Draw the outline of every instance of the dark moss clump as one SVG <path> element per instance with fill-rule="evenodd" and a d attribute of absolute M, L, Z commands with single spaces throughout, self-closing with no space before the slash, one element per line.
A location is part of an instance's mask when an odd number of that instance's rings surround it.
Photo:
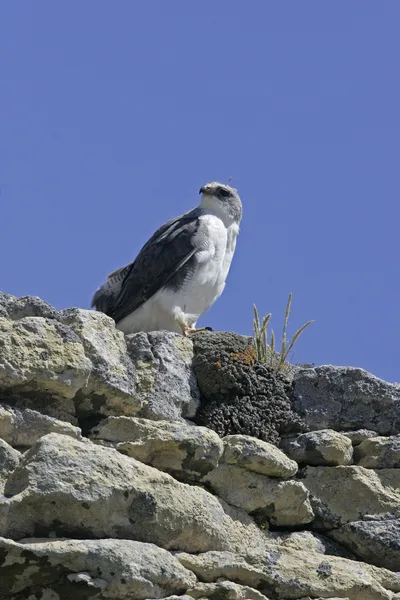
<path fill-rule="evenodd" d="M 294 433 L 302 430 L 301 422 L 297 414 L 293 411 L 290 399 L 291 391 L 291 382 L 285 377 L 256 360 L 256 355 L 251 338 L 232 333 L 216 333 L 198 333 L 193 338 L 195 352 L 194 367 L 201 395 L 201 406 L 196 417 L 196 423 L 214 430 L 221 436 L 233 434 L 244 434 L 277 444 L 280 435 Z"/>

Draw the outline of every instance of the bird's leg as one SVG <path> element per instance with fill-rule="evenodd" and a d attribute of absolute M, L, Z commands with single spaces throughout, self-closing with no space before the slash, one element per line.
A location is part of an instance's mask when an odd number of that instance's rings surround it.
<path fill-rule="evenodd" d="M 204 331 L 213 331 L 211 327 L 205 327 L 201 328 L 197 328 L 199 329 L 191 328 L 189 329 L 188 334 L 188 335 L 192 335 L 192 334 Z"/>
<path fill-rule="evenodd" d="M 183 336 L 188 337 L 193 334 L 198 332 L 207 331 L 214 331 L 209 327 L 205 327 L 197 329 L 190 326 L 186 323 L 183 321 L 179 320 L 178 323 L 182 331 Z"/>

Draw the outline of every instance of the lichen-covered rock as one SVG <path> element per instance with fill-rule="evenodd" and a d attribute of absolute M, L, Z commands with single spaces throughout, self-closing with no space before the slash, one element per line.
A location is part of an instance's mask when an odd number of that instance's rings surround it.
<path fill-rule="evenodd" d="M 207 583 L 216 582 L 220 578 L 232 580 L 243 585 L 247 585 L 270 597 L 281 600 L 298 599 L 308 595 L 312 598 L 337 596 L 351 600 L 392 600 L 395 592 L 400 591 L 400 576 L 388 570 L 338 557 L 321 555 L 312 551 L 298 551 L 291 548 L 284 548 L 270 541 L 268 550 L 262 555 L 253 556 L 249 553 L 245 556 L 229 552 L 209 552 L 197 555 L 182 553 L 176 555 L 182 565 L 195 573 L 200 580 Z"/>
<path fill-rule="evenodd" d="M 244 586 L 230 581 L 222 581 L 215 583 L 198 583 L 191 589 L 187 590 L 187 594 L 189 598 L 203 599 L 208 600 L 267 600 L 269 599 L 258 591 L 248 586 Z"/>
<path fill-rule="evenodd" d="M 364 440 L 378 436 L 377 432 L 371 430 L 363 429 L 352 431 L 346 431 L 340 432 L 344 435 L 350 439 L 352 443 L 353 447 L 358 445 L 364 441 Z"/>
<path fill-rule="evenodd" d="M 333 430 L 320 430 L 301 434 L 293 438 L 282 439 L 280 446 L 289 457 L 301 465 L 329 466 L 348 465 L 352 463 L 353 459 L 353 450 L 351 440 L 345 436 Z"/>
<path fill-rule="evenodd" d="M 55 417 L 68 415 L 73 416 L 75 411 L 72 400 L 77 392 L 87 384 L 92 368 L 91 362 L 85 355 L 84 348 L 79 337 L 67 326 L 55 320 L 41 317 L 27 317 L 14 321 L 0 317 L 0 388 L 3 399 L 9 397 L 11 401 L 18 397 L 26 398 L 33 408 L 40 404 L 40 409 Z"/>
<path fill-rule="evenodd" d="M 20 544 L 8 539 L 0 538 L 0 561 L 1 583 L 0 597 L 5 600 L 16 598 L 55 600 L 89 600 L 141 600 L 147 598 L 161 598 L 169 594 L 184 592 L 187 588 L 195 585 L 196 577 L 168 552 L 154 545 L 135 541 L 106 539 L 98 540 L 26 540 Z"/>
<path fill-rule="evenodd" d="M 400 432 L 400 384 L 393 384 L 385 382 L 362 369 L 347 367 L 336 367 L 328 365 L 314 368 L 301 370 L 295 374 L 293 382 L 294 406 L 311 430 L 329 429 L 340 430 L 371 429 L 382 435 L 396 434 Z"/>
<path fill-rule="evenodd" d="M 274 445 L 249 436 L 239 435 L 233 435 L 223 438 L 224 448 L 224 453 L 221 462 L 228 464 L 233 465 L 271 477 L 286 479 L 295 475 L 298 469 L 297 463 L 289 458 L 280 450 Z"/>
<path fill-rule="evenodd" d="M 0 437 L 14 447 L 23 448 L 29 448 L 42 436 L 52 432 L 71 436 L 79 439 L 81 436 L 81 430 L 67 422 L 53 418 L 31 409 L 19 409 L 4 405 L 0 405 Z"/>
<path fill-rule="evenodd" d="M 316 516 L 315 523 L 316 528 L 328 529 L 337 528 L 346 523 L 363 519 L 400 518 L 400 469 L 386 469 L 375 471 L 357 466 L 341 466 L 337 467 L 306 467 L 302 473 L 302 481 L 311 494 L 311 502 Z"/>
<path fill-rule="evenodd" d="M 348 548 L 360 559 L 366 562 L 395 571 L 400 571 L 400 519 L 393 519 L 391 520 L 378 520 L 358 521 L 347 523 L 338 529 L 332 530 L 329 534 L 333 539 L 344 545 Z"/>
<path fill-rule="evenodd" d="M 290 399 L 291 382 L 282 375 L 271 370 L 267 366 L 256 361 L 256 354 L 250 338 L 232 333 L 214 333 L 206 332 L 193 336 L 195 354 L 194 367 L 200 389 L 202 405 L 196 416 L 196 423 L 214 430 L 221 436 L 236 434 L 250 435 L 272 443 L 277 443 L 280 434 L 301 431 L 299 417 L 293 412 Z"/>
<path fill-rule="evenodd" d="M 125 337 L 128 352 L 136 371 L 136 390 L 138 398 L 142 401 L 143 409 L 138 413 L 140 417 L 159 420 L 182 420 L 182 417 L 193 418 L 199 405 L 199 392 L 193 369 L 193 345 L 191 340 L 178 334 L 165 331 L 156 332 L 131 334 Z"/>
<path fill-rule="evenodd" d="M 35 296 L 27 296 L 19 298 L 9 294 L 5 294 L 0 291 L 0 316 L 7 317 L 12 320 L 17 320 L 26 317 L 32 317 L 57 318 L 57 313 L 56 309 L 46 302 Z"/>
<path fill-rule="evenodd" d="M 358 465 L 366 468 L 377 469 L 400 468 L 400 436 L 384 437 L 380 436 L 364 440 L 355 450 L 355 460 Z"/>
<path fill-rule="evenodd" d="M 125 339 L 123 333 L 116 329 L 114 321 L 103 313 L 75 308 L 60 311 L 59 316 L 60 321 L 74 331 L 82 341 L 86 355 L 90 360 L 93 366 L 86 386 L 82 388 L 76 398 L 77 413 L 81 415 L 96 414 L 108 415 L 113 414 L 132 415 L 138 412 L 142 404 L 139 397 L 135 392 L 135 372 L 127 353 Z"/>
<path fill-rule="evenodd" d="M 231 465 L 221 464 L 202 479 L 212 488 L 212 490 L 231 505 L 238 507 L 255 516 L 258 523 L 264 527 L 270 524 L 276 526 L 295 526 L 312 522 L 314 515 L 309 500 L 309 496 L 307 490 L 301 482 L 295 481 L 281 481 Z"/>
<path fill-rule="evenodd" d="M 121 454 L 115 450 L 94 444 L 87 440 L 79 441 L 67 436 L 50 434 L 43 437 L 23 455 L 21 462 L 8 479 L 5 486 L 6 499 L 0 499 L 0 535 L 16 539 L 41 535 L 64 537 L 114 537 L 154 543 L 167 549 L 184 549 L 190 552 L 199 552 L 211 549 L 243 548 L 253 544 L 261 547 L 265 536 L 244 511 L 232 508 L 202 488 L 178 482 L 169 475 Z"/>
<path fill-rule="evenodd" d="M 0 494 L 3 494 L 5 482 L 12 471 L 16 468 L 19 463 L 21 455 L 18 451 L 13 448 L 2 439 L 0 439 Z"/>
<path fill-rule="evenodd" d="M 182 421 L 154 421 L 146 419 L 131 417 L 109 417 L 94 428 L 91 434 L 91 439 L 108 441 L 113 443 L 115 448 L 120 452 L 168 473 L 181 480 L 188 481 L 197 481 L 216 466 L 223 452 L 223 442 L 215 432 L 206 428 L 189 425 Z"/>

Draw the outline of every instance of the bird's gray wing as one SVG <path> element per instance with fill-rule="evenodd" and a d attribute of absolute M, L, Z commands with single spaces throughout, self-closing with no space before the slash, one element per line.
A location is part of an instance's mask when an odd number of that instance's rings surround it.
<path fill-rule="evenodd" d="M 112 312 L 116 297 L 117 297 L 121 289 L 122 283 L 126 275 L 129 271 L 132 263 L 127 265 L 114 271 L 108 275 L 106 281 L 94 294 L 91 304 L 92 308 L 95 307 L 97 311 L 100 311 L 110 316 Z"/>
<path fill-rule="evenodd" d="M 124 274 L 124 278 L 110 314 L 117 323 L 139 307 L 164 286 L 168 285 L 177 289 L 193 268 L 193 258 L 198 249 L 196 245 L 195 235 L 200 225 L 199 217 L 202 213 L 199 209 L 195 209 L 163 225 L 150 239 L 144 246 L 135 260 Z"/>

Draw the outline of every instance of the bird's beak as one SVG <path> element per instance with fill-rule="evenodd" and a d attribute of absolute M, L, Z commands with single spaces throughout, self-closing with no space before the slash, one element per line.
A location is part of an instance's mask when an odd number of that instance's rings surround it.
<path fill-rule="evenodd" d="M 211 189 L 209 184 L 206 184 L 200 188 L 199 194 L 206 194 L 210 193 L 210 189 Z"/>

